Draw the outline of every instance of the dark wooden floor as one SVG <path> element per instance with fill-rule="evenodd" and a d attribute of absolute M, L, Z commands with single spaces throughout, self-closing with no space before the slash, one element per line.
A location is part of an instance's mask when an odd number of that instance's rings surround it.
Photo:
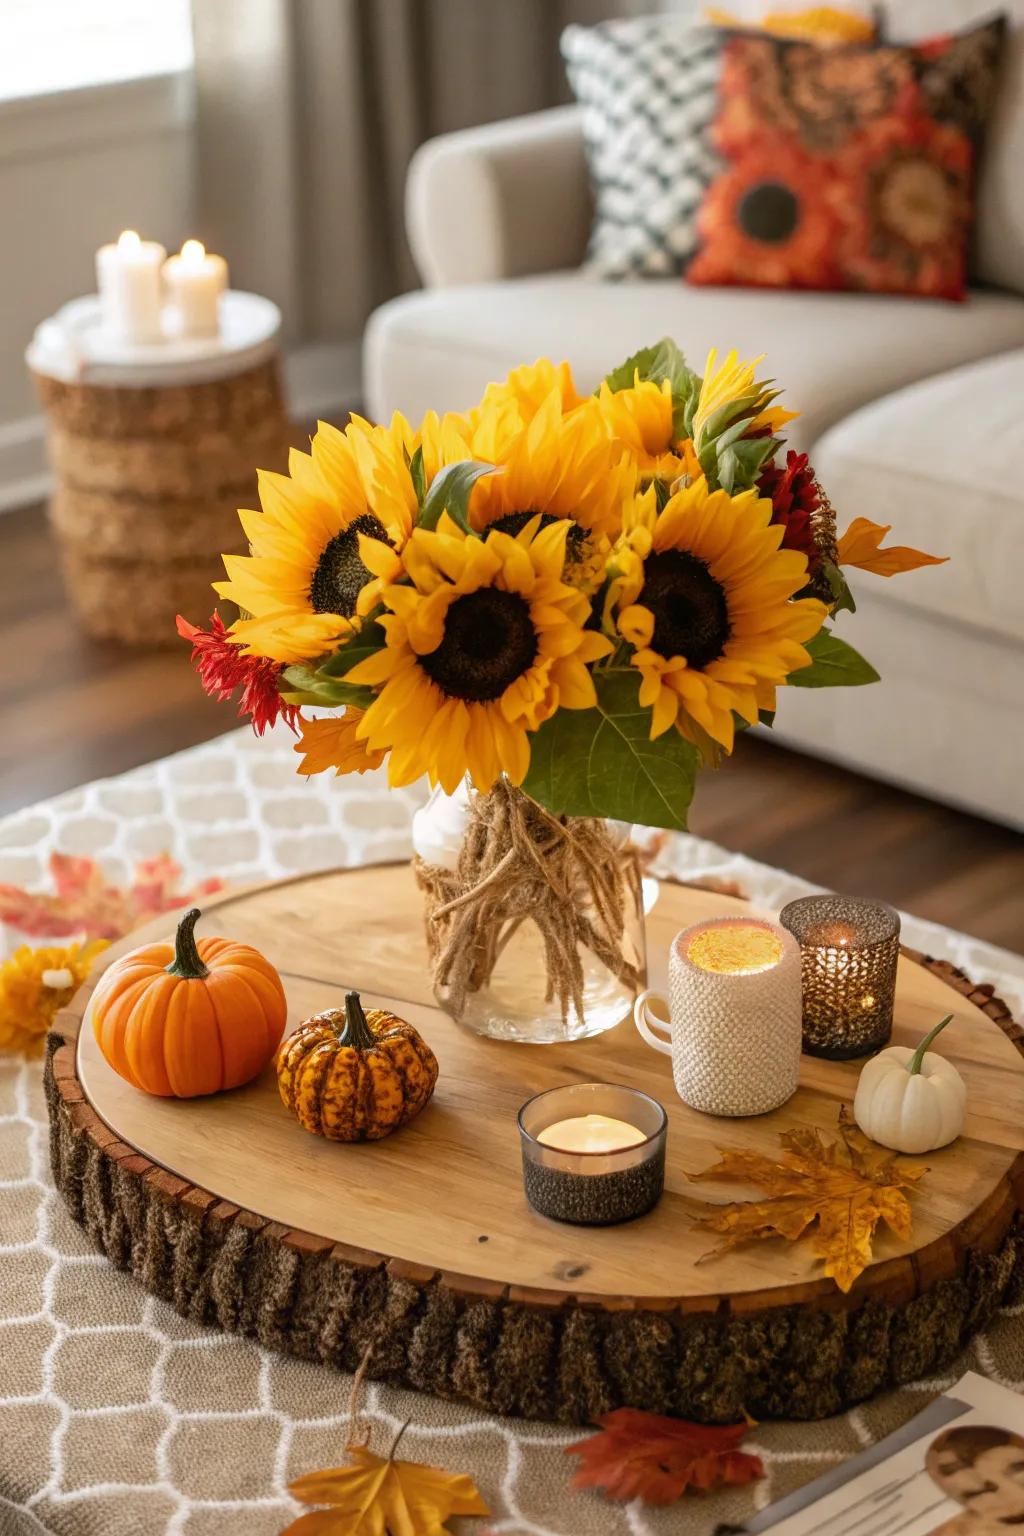
<path fill-rule="evenodd" d="M 692 818 L 694 832 L 826 886 L 887 899 L 909 910 L 1017 950 L 1024 950 L 1024 839 L 1012 832 L 759 740 L 746 739 L 721 772 L 703 776 Z M 214 736 L 236 725 L 232 711 L 205 698 L 189 665 L 186 647 L 137 653 L 86 641 L 75 628 L 42 510 L 33 508 L 0 516 L 0 814 L 95 778 L 118 772 Z"/>

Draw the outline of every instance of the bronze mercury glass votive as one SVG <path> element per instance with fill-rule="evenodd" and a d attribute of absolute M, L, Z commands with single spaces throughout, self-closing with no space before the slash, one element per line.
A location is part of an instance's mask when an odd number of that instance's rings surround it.
<path fill-rule="evenodd" d="M 598 1226 L 619 1223 L 645 1214 L 658 1202 L 663 1190 L 668 1116 L 660 1103 L 641 1091 L 613 1084 L 586 1083 L 557 1087 L 536 1095 L 523 1105 L 518 1116 L 525 1192 L 531 1206 L 541 1215 L 563 1222 Z"/>
<path fill-rule="evenodd" d="M 802 980 L 803 1048 L 807 1054 L 839 1060 L 863 1056 L 885 1046 L 891 1036 L 900 932 L 899 914 L 888 905 L 858 898 L 826 894 L 794 900 L 782 909 L 779 920 L 794 936 L 801 948 Z"/>

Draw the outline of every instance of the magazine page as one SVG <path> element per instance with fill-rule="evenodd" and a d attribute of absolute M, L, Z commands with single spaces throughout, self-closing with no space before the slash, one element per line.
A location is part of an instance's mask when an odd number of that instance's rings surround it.
<path fill-rule="evenodd" d="M 752 1536 L 768 1531 L 774 1536 L 1001 1536 L 1024 1533 L 1024 1397 L 970 1372 L 949 1391 L 894 1434 L 760 1514 L 744 1528 Z"/>

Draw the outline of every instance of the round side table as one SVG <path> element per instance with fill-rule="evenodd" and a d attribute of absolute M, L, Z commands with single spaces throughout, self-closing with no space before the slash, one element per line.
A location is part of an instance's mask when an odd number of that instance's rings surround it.
<path fill-rule="evenodd" d="M 206 340 L 167 339 L 158 344 L 127 346 L 104 334 L 97 297 L 75 299 L 38 328 L 25 356 L 48 420 L 48 450 L 56 482 L 49 509 L 71 597 L 84 630 L 94 638 L 146 646 L 176 643 L 175 616 L 179 611 L 204 624 L 215 601 L 209 584 L 223 574 L 220 553 L 247 551 L 236 509 L 255 505 L 257 468 L 284 469 L 289 435 L 279 371 L 280 312 L 271 301 L 249 293 L 229 292 L 222 299 L 220 336 Z"/>

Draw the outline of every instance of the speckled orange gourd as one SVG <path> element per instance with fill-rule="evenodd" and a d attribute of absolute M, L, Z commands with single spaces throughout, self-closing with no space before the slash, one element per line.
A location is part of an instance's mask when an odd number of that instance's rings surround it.
<path fill-rule="evenodd" d="M 327 1010 L 303 1022 L 282 1044 L 276 1063 L 281 1099 L 306 1130 L 332 1140 L 350 1142 L 381 1139 L 407 1123 L 421 1111 L 433 1094 L 439 1067 L 432 1051 L 412 1025 L 383 1009 L 363 1009 L 358 993 L 348 993 L 344 1009 Z"/>

